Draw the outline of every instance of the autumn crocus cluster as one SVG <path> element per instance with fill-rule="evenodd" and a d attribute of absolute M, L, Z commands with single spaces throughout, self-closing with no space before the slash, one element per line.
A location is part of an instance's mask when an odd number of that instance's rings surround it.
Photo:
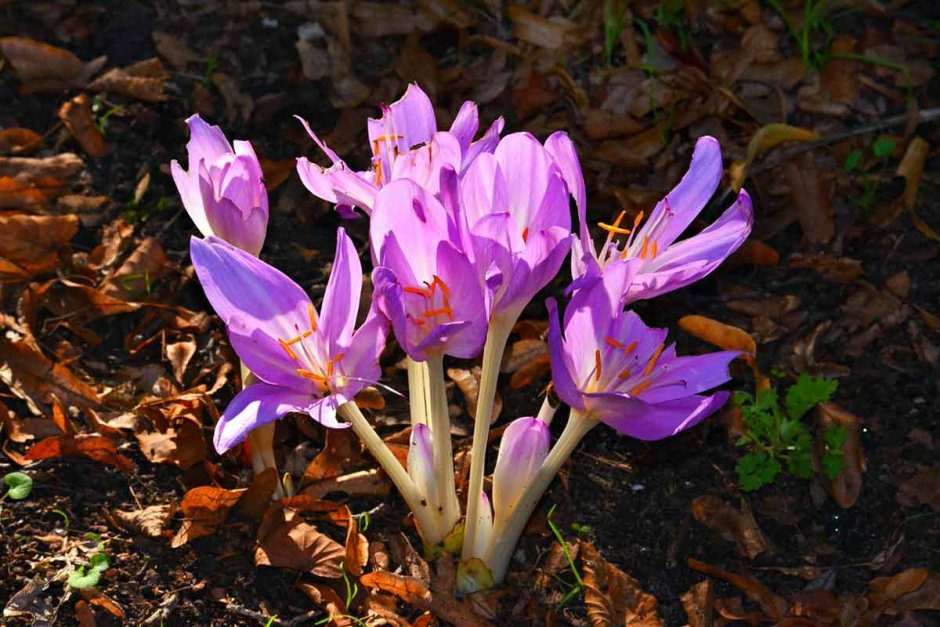
<path fill-rule="evenodd" d="M 234 152 L 217 130 L 192 117 L 189 175 L 175 164 L 173 170 L 187 209 L 206 239 L 192 239 L 191 258 L 209 300 L 226 325 L 232 346 L 259 382 L 242 390 L 229 404 L 216 427 L 215 447 L 223 453 L 258 429 L 291 412 L 305 413 L 329 428 L 352 427 L 389 475 L 411 510 L 428 552 L 460 550 L 459 586 L 466 592 L 502 582 L 523 526 L 555 474 L 587 432 L 602 423 L 636 439 L 656 440 L 677 434 L 713 414 L 727 399 L 726 392 L 707 393 L 726 381 L 734 351 L 682 358 L 666 341 L 666 330 L 649 328 L 628 306 L 692 283 L 714 270 L 749 234 L 752 217 L 750 199 L 743 191 L 716 221 L 695 236 L 679 239 L 715 193 L 722 174 L 720 148 L 712 137 L 698 140 L 687 175 L 648 215 L 625 221 L 625 213 L 600 226 L 601 239 L 595 243 L 588 228 L 585 186 L 574 145 L 563 132 L 541 141 L 526 132 L 502 135 L 503 123 L 497 119 L 479 138 L 477 106 L 465 102 L 448 131 L 438 130 L 433 105 L 416 84 L 405 95 L 366 123 L 372 161 L 367 171 L 354 171 L 301 121 L 328 162 L 322 166 L 301 157 L 297 167 L 302 182 L 315 196 L 334 204 L 343 217 L 368 217 L 374 294 L 368 310 L 358 315 L 363 273 L 355 246 L 342 228 L 324 299 L 319 310 L 300 286 L 258 258 L 258 213 L 267 208 L 253 151 L 237 141 Z M 557 409 L 546 402 L 535 416 L 515 418 L 503 432 L 489 494 L 484 490 L 484 469 L 499 367 L 507 341 L 524 307 L 558 275 L 569 254 L 571 273 L 564 310 L 554 298 L 547 301 L 552 382 L 558 397 L 571 408 L 566 425 L 553 445 L 549 425 Z M 382 376 L 377 362 L 390 332 L 407 356 L 411 434 L 407 468 L 400 463 L 355 404 L 355 393 Z M 462 506 L 456 491 L 449 407 L 442 371 L 448 358 L 483 359 L 466 500 Z M 572 233 L 571 204 L 578 219 L 578 235 Z"/>

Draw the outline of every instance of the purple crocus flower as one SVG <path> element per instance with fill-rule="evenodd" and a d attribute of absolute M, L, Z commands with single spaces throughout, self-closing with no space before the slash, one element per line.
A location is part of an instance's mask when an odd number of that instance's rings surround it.
<path fill-rule="evenodd" d="M 229 403 L 216 427 L 214 442 L 217 451 L 224 452 L 243 440 L 251 430 L 291 412 L 306 413 L 326 427 L 346 427 L 336 419 L 336 408 L 352 399 L 359 390 L 381 376 L 378 359 L 384 345 L 388 327 L 381 316 L 371 315 L 358 329 L 354 329 L 362 282 L 362 271 L 355 247 L 343 229 L 338 229 L 336 254 L 319 314 L 304 290 L 280 271 L 215 237 L 191 240 L 191 255 L 195 269 L 208 299 L 226 326 L 232 346 L 242 361 L 259 380 L 256 384 L 246 387 Z"/>
<path fill-rule="evenodd" d="M 367 120 L 368 132 L 372 155 L 371 169 L 364 172 L 352 171 L 312 130 L 306 121 L 300 120 L 314 141 L 333 164 L 328 168 L 323 168 L 302 157 L 298 159 L 297 167 L 300 178 L 309 191 L 318 197 L 335 204 L 343 217 L 354 217 L 356 207 L 370 215 L 379 189 L 393 180 L 408 177 L 436 194 L 441 169 L 446 165 L 461 173 L 480 153 L 491 152 L 498 142 L 503 123 L 501 118 L 493 123 L 480 140 L 472 142 L 479 126 L 477 105 L 469 100 L 463 104 L 448 132 L 438 132 L 433 105 L 417 84 L 410 84 L 402 98 L 388 106 L 382 105 L 382 118 Z"/>
<path fill-rule="evenodd" d="M 370 226 L 370 238 L 377 265 L 373 273 L 376 306 L 391 322 L 395 336 L 407 354 L 416 361 L 426 361 L 430 354 L 441 352 L 461 358 L 470 358 L 479 354 L 485 340 L 489 308 L 476 270 L 472 262 L 460 248 L 456 224 L 437 198 L 413 181 L 402 179 L 385 186 L 377 196 Z"/>
<path fill-rule="evenodd" d="M 187 145 L 189 170 L 185 171 L 175 159 L 171 163 L 171 172 L 185 208 L 198 229 L 205 237 L 216 236 L 257 257 L 265 240 L 269 212 L 267 195 L 258 158 L 249 142 L 236 140 L 233 148 L 218 126 L 210 126 L 196 114 L 187 120 L 191 135 Z"/>
<path fill-rule="evenodd" d="M 546 148 L 554 155 L 575 200 L 580 218 L 580 236 L 572 246 L 572 273 L 575 278 L 597 274 L 616 261 L 627 259 L 639 259 L 640 263 L 633 281 L 627 288 L 628 302 L 651 298 L 688 285 L 704 277 L 715 269 L 744 242 L 751 230 L 753 219 L 752 204 L 749 195 L 743 189 L 732 204 L 719 218 L 700 233 L 681 241 L 676 241 L 703 209 L 718 187 L 722 174 L 722 161 L 719 142 L 711 137 L 702 137 L 697 141 L 689 170 L 672 191 L 658 203 L 644 224 L 642 211 L 630 229 L 622 226 L 625 211 L 611 224 L 599 224 L 609 234 L 598 249 L 591 238 L 586 225 L 586 197 L 583 179 L 574 147 L 567 138 L 557 134 L 546 142 Z"/>
<path fill-rule="evenodd" d="M 465 248 L 472 250 L 474 261 L 481 275 L 493 289 L 493 317 L 503 316 L 510 327 L 531 298 L 555 276 L 570 248 L 571 234 L 571 221 L 565 183 L 549 152 L 529 133 L 514 133 L 503 138 L 492 153 L 479 155 L 459 182 L 459 208 L 455 212 L 464 231 Z"/>
<path fill-rule="evenodd" d="M 554 386 L 559 397 L 568 405 L 588 417 L 605 423 L 622 433 L 644 440 L 656 440 L 671 436 L 696 424 L 720 408 L 728 398 L 728 392 L 718 392 L 710 396 L 698 394 L 729 380 L 728 363 L 741 353 L 734 351 L 722 351 L 699 356 L 676 357 L 674 345 L 665 346 L 666 329 L 649 329 L 633 311 L 623 312 L 628 287 L 635 278 L 638 261 L 614 261 L 601 276 L 585 280 L 574 294 L 565 311 L 563 328 L 559 323 L 555 299 L 548 299 L 550 325 L 548 340 Z"/>

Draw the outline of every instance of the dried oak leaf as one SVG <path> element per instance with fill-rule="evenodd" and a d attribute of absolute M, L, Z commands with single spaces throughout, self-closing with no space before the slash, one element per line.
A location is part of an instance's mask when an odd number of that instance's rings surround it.
<path fill-rule="evenodd" d="M 254 476 L 251 483 L 239 502 L 239 511 L 249 518 L 260 521 L 264 514 L 271 504 L 271 499 L 279 483 L 278 472 L 276 468 L 267 468 Z"/>
<path fill-rule="evenodd" d="M 691 505 L 691 511 L 696 520 L 717 533 L 726 540 L 735 543 L 739 553 L 752 559 L 769 549 L 768 544 L 749 509 L 743 512 L 739 511 L 733 506 L 719 498 L 711 495 L 704 495 L 696 498 Z"/>
<path fill-rule="evenodd" d="M 455 382 L 463 395 L 467 404 L 467 410 L 470 417 L 475 419 L 477 409 L 481 371 L 479 367 L 475 366 L 470 370 L 459 368 L 448 368 L 447 373 L 448 377 Z M 502 409 L 502 400 L 498 392 L 494 399 L 494 405 L 492 413 L 491 423 L 498 419 Z"/>
<path fill-rule="evenodd" d="M 139 62 L 125 68 L 112 68 L 88 85 L 88 89 L 126 96 L 146 102 L 153 103 L 165 101 L 164 84 L 168 77 L 159 59 L 155 58 Z"/>
<path fill-rule="evenodd" d="M 341 566 L 346 554 L 344 547 L 302 519 L 296 510 L 289 508 L 273 507 L 265 513 L 259 526 L 254 557 L 255 564 L 288 568 L 330 579 L 340 578 L 344 574 Z"/>
<path fill-rule="evenodd" d="M 368 563 L 369 551 L 369 543 L 367 538 L 363 534 L 359 533 L 358 528 L 357 518 L 350 516 L 345 545 L 345 552 L 344 567 L 347 572 L 357 577 L 363 574 L 363 567 Z"/>
<path fill-rule="evenodd" d="M 829 242 L 834 237 L 833 206 L 831 200 L 831 181 L 826 179 L 822 170 L 815 162 L 812 153 L 806 153 L 785 163 L 783 169 L 789 184 L 792 201 L 797 213 L 806 240 L 816 244 Z"/>
<path fill-rule="evenodd" d="M 663 623 L 658 614 L 658 600 L 640 589 L 639 582 L 605 560 L 590 543 L 582 541 L 580 554 L 584 569 L 585 603 L 588 616 L 595 627 L 605 627 L 615 625 L 634 625 L 638 627 L 662 627 Z"/>
<path fill-rule="evenodd" d="M 55 423 L 47 418 L 19 418 L 0 401 L 0 423 L 8 440 L 18 443 L 24 443 L 36 439 L 40 439 L 61 434 L 61 430 L 57 427 Z"/>
<path fill-rule="evenodd" d="M 304 472 L 303 483 L 313 482 L 336 477 L 342 475 L 345 470 L 360 463 L 362 459 L 360 442 L 357 436 L 348 429 L 328 429 L 326 431 L 324 447 L 308 465 Z"/>
<path fill-rule="evenodd" d="M 166 528 L 178 508 L 176 503 L 168 503 L 149 506 L 139 510 L 132 511 L 112 510 L 110 516 L 113 522 L 125 530 L 145 536 L 155 538 L 162 536 Z"/>
<path fill-rule="evenodd" d="M 910 568 L 891 577 L 881 577 L 873 579 L 869 584 L 869 589 L 866 596 L 873 607 L 883 611 L 888 610 L 899 612 L 914 610 L 940 610 L 940 575 L 925 568 Z"/>
<path fill-rule="evenodd" d="M 0 52 L 13 69 L 17 77 L 21 81 L 23 91 L 27 93 L 45 90 L 56 90 L 80 85 L 86 82 L 88 78 L 100 69 L 106 60 L 104 56 L 86 64 L 69 51 L 25 37 L 2 37 L 0 41 Z"/>
<path fill-rule="evenodd" d="M 184 495 L 180 506 L 185 516 L 182 527 L 176 533 L 171 542 L 171 548 L 177 548 L 196 538 L 212 535 L 226 519 L 231 509 L 237 504 L 245 489 L 229 490 L 213 486 L 201 486 L 190 490 Z"/>
<path fill-rule="evenodd" d="M 130 302 L 136 301 L 149 294 L 154 284 L 169 272 L 169 262 L 159 241 L 154 237 L 147 237 L 141 241 L 138 247 L 124 262 L 120 267 L 110 273 L 99 289 L 107 296 Z"/>
<path fill-rule="evenodd" d="M 689 627 L 712 627 L 714 618 L 714 584 L 711 579 L 707 579 L 691 586 L 689 590 L 681 595 L 681 601 L 686 614 Z"/>
<path fill-rule="evenodd" d="M 107 155 L 108 149 L 103 135 L 96 125 L 92 113 L 91 104 L 87 96 L 83 93 L 70 100 L 63 103 L 58 112 L 59 119 L 63 122 L 67 129 L 78 142 L 86 153 L 95 158 L 100 158 Z"/>
<path fill-rule="evenodd" d="M 0 337 L 0 381 L 6 384 L 15 395 L 25 401 L 35 415 L 42 415 L 41 406 L 52 402 L 52 395 L 56 396 L 67 405 L 74 405 L 80 407 L 99 407 L 101 400 L 97 392 L 82 381 L 63 364 L 50 362 L 36 347 L 25 341 L 11 341 Z"/>
<path fill-rule="evenodd" d="M 45 216 L 14 214 L 1 214 L 0 219 L 0 282 L 19 281 L 54 270 L 64 258 L 63 252 L 69 242 L 77 232 L 79 221 L 75 215 L 57 216 Z"/>
<path fill-rule="evenodd" d="M 42 141 L 42 137 L 34 131 L 24 128 L 14 127 L 0 130 L 0 154 L 6 154 L 19 155 L 33 152 L 39 148 Z"/>
<path fill-rule="evenodd" d="M 132 471 L 134 466 L 130 459 L 118 453 L 116 445 L 110 440 L 102 436 L 93 434 L 85 434 L 73 436 L 62 435 L 49 437 L 37 443 L 28 449 L 23 457 L 27 460 L 32 461 L 43 459 L 56 459 L 66 457 L 84 457 L 110 465 L 124 471 Z"/>
<path fill-rule="evenodd" d="M 73 325 L 83 326 L 102 317 L 132 312 L 140 308 L 139 304 L 127 302 L 107 295 L 91 286 L 63 279 L 54 279 L 30 289 L 39 303 L 58 318 L 69 321 Z"/>

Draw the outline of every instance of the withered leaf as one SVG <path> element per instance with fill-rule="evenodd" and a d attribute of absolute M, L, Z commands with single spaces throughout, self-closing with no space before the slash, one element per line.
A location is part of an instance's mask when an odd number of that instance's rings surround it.
<path fill-rule="evenodd" d="M 459 368 L 448 368 L 447 373 L 448 377 L 455 382 L 463 395 L 467 404 L 467 411 L 471 418 L 475 418 L 476 414 L 479 394 L 479 389 L 481 374 L 481 370 L 477 365 L 470 370 Z M 494 401 L 491 422 L 495 422 L 498 419 L 502 409 L 502 401 L 500 396 L 497 391 Z"/>
<path fill-rule="evenodd" d="M 112 272 L 101 286 L 101 292 L 109 296 L 122 300 L 132 302 L 147 296 L 152 290 L 154 284 L 169 271 L 168 261 L 162 247 L 157 239 L 153 237 L 148 237 L 142 240 L 135 252 L 130 255 L 120 267 Z"/>
<path fill-rule="evenodd" d="M 361 462 L 361 447 L 358 437 L 349 429 L 326 429 L 324 447 L 310 462 L 304 472 L 303 482 L 307 483 L 340 476 L 345 470 Z"/>
<path fill-rule="evenodd" d="M 605 560 L 590 543 L 581 541 L 581 558 L 584 568 L 585 605 L 591 622 L 595 627 L 619 625 L 634 625 L 638 627 L 662 627 L 663 623 L 658 614 L 658 600 L 640 589 L 639 582 Z"/>
<path fill-rule="evenodd" d="M 798 216 L 805 238 L 812 243 L 825 243 L 830 241 L 834 235 L 833 208 L 831 198 L 831 183 L 826 179 L 822 170 L 815 162 L 812 153 L 805 153 L 787 162 L 783 169 L 790 187 L 790 195 Z"/>
<path fill-rule="evenodd" d="M 374 571 L 364 574 L 360 579 L 360 583 L 366 587 L 378 589 L 395 595 L 407 603 L 419 607 L 428 607 L 431 595 L 429 588 L 419 580 L 413 577 L 404 576 L 385 571 Z"/>
<path fill-rule="evenodd" d="M 681 595 L 681 601 L 686 614 L 689 627 L 712 627 L 714 612 L 714 584 L 710 578 L 693 585 L 689 590 Z"/>
<path fill-rule="evenodd" d="M 75 215 L 57 216 L 45 216 L 14 214 L 0 214 L 0 282 L 23 280 L 55 269 L 63 258 L 62 251 L 78 231 L 78 219 Z"/>
<path fill-rule="evenodd" d="M 581 29 L 575 22 L 562 18 L 545 18 L 520 5 L 509 5 L 507 9 L 507 14 L 513 26 L 513 33 L 521 40 L 541 48 L 557 49 L 574 45 L 579 41 Z"/>
<path fill-rule="evenodd" d="M 923 504 L 929 505 L 935 512 L 940 511 L 940 463 L 932 466 L 919 469 L 915 475 L 900 486 L 897 496 L 898 503 L 906 507 L 914 507 Z M 2 412 L 2 406 L 0 406 L 0 412 Z"/>
<path fill-rule="evenodd" d="M 689 315 L 681 317 L 678 323 L 681 329 L 705 341 L 725 350 L 740 350 L 752 356 L 756 354 L 756 344 L 753 338 L 745 331 L 737 327 L 723 323 L 707 317 L 698 315 Z"/>
<path fill-rule="evenodd" d="M 869 588 L 866 596 L 874 607 L 882 609 L 890 608 L 893 603 L 902 597 L 918 590 L 932 577 L 937 577 L 925 568 L 911 568 L 890 577 L 880 577 L 869 581 Z M 932 609 L 925 607 L 924 609 Z"/>
<path fill-rule="evenodd" d="M 165 351 L 165 357 L 171 364 L 175 378 L 181 384 L 185 385 L 184 376 L 187 367 L 190 361 L 196 352 L 196 343 L 194 338 L 190 335 L 182 335 L 178 341 L 166 344 Z"/>
<path fill-rule="evenodd" d="M 66 457 L 84 457 L 110 465 L 124 471 L 130 471 L 135 467 L 130 459 L 117 452 L 117 448 L 111 440 L 99 435 L 86 434 L 73 436 L 62 435 L 49 437 L 35 444 L 26 451 L 24 458 L 28 460 L 55 459 Z"/>
<path fill-rule="evenodd" d="M 768 549 L 768 545 L 750 510 L 741 512 L 728 503 L 717 497 L 710 495 L 702 495 L 693 500 L 691 507 L 692 514 L 698 522 L 713 530 L 726 540 L 735 543 L 739 552 L 751 560 Z"/>
<path fill-rule="evenodd" d="M 278 469 L 271 467 L 254 476 L 251 483 L 239 502 L 239 510 L 248 517 L 255 520 L 260 520 L 270 505 L 272 496 L 279 483 Z"/>
<path fill-rule="evenodd" d="M 132 511 L 114 510 L 110 512 L 111 518 L 123 529 L 149 537 L 154 538 L 162 536 L 166 528 L 177 509 L 177 505 L 173 503 L 168 503 L 149 506 L 139 510 Z"/>
<path fill-rule="evenodd" d="M 0 52 L 13 69 L 19 79 L 23 84 L 24 91 L 30 92 L 46 89 L 59 89 L 82 84 L 103 65 L 104 59 L 97 60 L 86 65 L 69 51 L 25 37 L 2 37 L 0 41 Z"/>
<path fill-rule="evenodd" d="M 245 491 L 244 489 L 229 490 L 213 486 L 200 486 L 190 490 L 185 494 L 181 503 L 181 508 L 185 517 L 182 526 L 171 541 L 171 547 L 177 548 L 196 538 L 212 535 L 226 519 L 232 507 L 236 505 Z"/>
<path fill-rule="evenodd" d="M 321 532 L 314 526 L 304 521 L 294 509 L 273 507 L 265 513 L 258 530 L 257 545 L 254 555 L 255 564 L 289 568 L 326 578 L 338 578 L 342 576 L 341 564 L 346 556 L 344 547 Z"/>
<path fill-rule="evenodd" d="M 33 152 L 38 149 L 42 141 L 42 137 L 38 133 L 26 128 L 13 127 L 0 130 L 0 154 L 25 154 Z"/>
<path fill-rule="evenodd" d="M 60 434 L 61 430 L 49 418 L 19 418 L 0 401 L 0 423 L 7 438 L 13 442 L 22 443 L 36 439 L 40 439 Z"/>
<path fill-rule="evenodd" d="M 174 421 L 163 430 L 142 430 L 135 432 L 141 451 L 148 460 L 155 463 L 166 463 L 175 465 L 184 470 L 188 469 L 207 458 L 207 448 L 201 425 L 197 419 L 182 418 Z"/>
<path fill-rule="evenodd" d="M 200 62 L 201 57 L 187 47 L 183 40 L 179 37 L 170 33 L 161 31 L 153 31 L 152 38 L 157 52 L 168 61 L 177 70 L 185 70 L 189 64 Z"/>
<path fill-rule="evenodd" d="M 50 403 L 53 393 L 66 404 L 83 407 L 100 405 L 100 398 L 95 390 L 83 382 L 63 364 L 51 362 L 36 348 L 25 341 L 10 341 L 0 337 L 0 378 L 11 390 L 14 394 L 25 401 L 33 412 L 38 415 L 42 413 L 40 406 Z"/>
<path fill-rule="evenodd" d="M 350 516 L 345 544 L 345 550 L 344 569 L 354 576 L 358 576 L 362 575 L 364 566 L 368 563 L 369 551 L 369 543 L 367 538 L 358 531 L 358 523 L 356 517 Z"/>
<path fill-rule="evenodd" d="M 687 564 L 690 568 L 709 576 L 724 580 L 731 584 L 746 594 L 749 599 L 760 607 L 763 612 L 772 619 L 776 620 L 782 617 L 788 606 L 787 602 L 758 581 L 711 565 L 689 557 Z"/>
<path fill-rule="evenodd" d="M 68 130 L 79 143 L 84 151 L 93 157 L 100 158 L 106 156 L 108 149 L 103 135 L 96 125 L 92 115 L 91 104 L 85 94 L 81 94 L 63 104 L 58 111 L 59 119 L 63 122 Z"/>
<path fill-rule="evenodd" d="M 54 279 L 38 286 L 30 287 L 37 299 L 37 302 L 54 314 L 58 318 L 79 325 L 85 325 L 99 318 L 136 311 L 140 308 L 139 304 L 126 302 L 106 295 L 94 287 L 63 279 Z"/>
<path fill-rule="evenodd" d="M 814 449 L 814 465 L 817 469 L 817 474 L 829 493 L 841 508 L 850 508 L 856 501 L 861 491 L 862 474 L 865 470 L 865 463 L 861 445 L 861 426 L 858 418 L 834 403 L 822 403 L 815 410 L 815 415 L 818 422 L 817 437 Z M 822 466 L 822 457 L 825 445 L 824 433 L 831 426 L 839 426 L 845 430 L 846 436 L 842 446 L 844 464 L 844 468 L 835 478 L 831 479 L 819 470 Z"/>
<path fill-rule="evenodd" d="M 745 161 L 733 163 L 730 169 L 732 186 L 735 190 L 739 190 L 743 184 L 752 163 L 758 156 L 784 142 L 791 141 L 814 141 L 820 138 L 815 131 L 780 123 L 771 123 L 762 127 L 754 134 L 749 142 Z"/>
<path fill-rule="evenodd" d="M 87 86 L 91 91 L 99 91 L 126 96 L 151 103 L 161 102 L 167 98 L 164 92 L 164 84 L 168 77 L 159 60 L 155 58 L 147 61 L 143 61 L 123 69 L 113 67 Z"/>

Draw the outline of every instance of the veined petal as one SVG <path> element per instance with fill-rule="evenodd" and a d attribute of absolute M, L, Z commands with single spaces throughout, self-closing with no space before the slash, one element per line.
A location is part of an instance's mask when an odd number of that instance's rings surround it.
<path fill-rule="evenodd" d="M 493 504 L 496 521 L 506 520 L 518 505 L 520 498 L 548 455 L 551 439 L 549 428 L 544 422 L 533 417 L 524 417 L 513 421 L 503 433 L 493 477 Z"/>
<path fill-rule="evenodd" d="M 530 133 L 513 133 L 502 138 L 494 152 L 497 163 L 507 182 L 507 199 L 508 207 L 496 209 L 509 211 L 520 228 L 520 232 L 527 226 L 539 227 L 535 222 L 535 214 L 542 205 L 545 197 L 549 190 L 549 182 L 552 177 L 558 176 L 558 170 L 549 154 L 541 144 Z M 563 193 L 563 184 L 557 187 Z"/>
<path fill-rule="evenodd" d="M 563 338 L 557 308 L 557 303 L 552 297 L 546 300 L 549 319 L 549 330 L 547 339 L 553 383 L 556 392 L 561 400 L 574 409 L 584 409 L 583 397 L 573 376 L 576 370 L 573 364 L 568 345 Z"/>
<path fill-rule="evenodd" d="M 579 231 L 582 241 L 589 241 L 590 237 L 587 231 L 586 216 L 586 190 L 582 172 L 576 150 L 574 145 L 566 133 L 559 131 L 551 135 L 545 142 L 545 149 L 550 153 L 560 170 L 569 192 L 575 201 L 579 220 Z"/>
<path fill-rule="evenodd" d="M 388 330 L 388 322 L 385 317 L 373 310 L 369 314 L 364 322 L 354 333 L 348 347 L 344 349 L 344 357 L 341 362 L 346 368 L 348 373 L 352 373 L 356 379 L 346 377 L 343 382 L 336 378 L 337 388 L 347 396 L 352 397 L 364 387 L 379 380 L 382 375 L 379 359 L 381 354 L 385 347 Z"/>
<path fill-rule="evenodd" d="M 324 168 L 312 163 L 306 157 L 299 157 L 297 161 L 297 171 L 302 183 L 313 195 L 326 201 L 337 204 L 337 209 L 343 213 L 341 207 L 358 207 L 370 215 L 378 191 L 377 187 L 363 178 L 360 174 L 350 170 L 344 162 L 338 160 L 331 168 Z M 347 212 L 342 217 L 354 217 L 355 213 Z"/>
<path fill-rule="evenodd" d="M 694 394 L 700 393 L 726 383 L 731 378 L 728 369 L 730 362 L 743 353 L 737 351 L 722 351 L 700 355 L 676 357 L 665 362 L 664 367 L 656 372 L 651 386 L 639 395 L 646 402 L 656 404 L 671 401 Z"/>
<path fill-rule="evenodd" d="M 392 167 L 391 180 L 406 178 L 410 179 L 432 194 L 437 195 L 440 189 L 441 168 L 448 167 L 458 171 L 461 165 L 461 149 L 458 139 L 449 133 L 445 132 L 439 132 L 434 134 L 430 141 L 425 145 L 412 149 L 397 156 Z"/>
<path fill-rule="evenodd" d="M 223 453 L 246 439 L 248 433 L 259 426 L 273 421 L 291 412 L 310 413 L 311 406 L 318 402 L 308 395 L 288 388 L 258 382 L 245 388 L 233 398 L 223 412 L 221 417 L 215 428 L 213 443 L 218 453 Z M 343 426 L 329 424 L 326 426 Z"/>
<path fill-rule="evenodd" d="M 190 166 L 191 172 L 185 172 L 177 161 L 173 160 L 170 165 L 173 179 L 181 198 L 184 208 L 199 231 L 205 238 L 213 234 L 207 218 L 199 181 L 200 163 L 196 162 Z"/>
<path fill-rule="evenodd" d="M 278 340 L 286 342 L 310 329 L 312 304 L 304 291 L 283 273 L 245 252 L 217 238 L 201 239 L 193 237 L 190 246 L 191 257 L 197 274 L 210 303 L 226 325 L 232 345 L 246 366 L 263 382 L 313 391 L 312 383 L 298 376 L 296 372 L 298 365 Z"/>
<path fill-rule="evenodd" d="M 461 210 L 468 226 L 471 230 L 475 229 L 480 220 L 489 215 L 496 213 L 508 213 L 509 206 L 506 180 L 493 154 L 486 153 L 481 155 L 468 167 L 460 181 L 460 190 Z"/>
<path fill-rule="evenodd" d="M 429 281 L 435 273 L 433 259 L 439 242 L 452 238 L 457 241 L 456 227 L 447 219 L 447 213 L 437 198 L 410 180 L 402 179 L 392 182 L 382 188 L 376 198 L 370 225 L 370 238 L 375 257 L 381 262 L 388 233 L 392 234 L 399 243 L 406 242 L 420 243 L 404 261 L 410 266 L 416 278 Z"/>
<path fill-rule="evenodd" d="M 462 152 L 466 152 L 470 145 L 479 127 L 479 123 L 478 108 L 476 103 L 471 101 L 465 101 L 458 112 L 450 128 L 450 132 L 458 139 Z"/>
<path fill-rule="evenodd" d="M 558 227 L 551 228 L 530 233 L 521 254 L 516 256 L 508 275 L 507 285 L 494 305 L 494 310 L 512 312 L 514 316 L 518 316 L 532 298 L 556 276 L 569 250 L 570 243 L 574 239 L 569 229 Z"/>
<path fill-rule="evenodd" d="M 197 113 L 186 120 L 190 133 L 190 139 L 187 145 L 188 159 L 188 165 L 191 171 L 201 161 L 211 163 L 223 156 L 233 152 L 232 147 L 219 127 L 215 125 L 208 125 Z"/>
<path fill-rule="evenodd" d="M 651 404 L 625 394 L 610 393 L 586 394 L 587 411 L 619 432 L 642 440 L 653 441 L 672 436 L 699 423 L 722 407 L 729 397 L 728 392 L 718 392 L 711 396 L 692 395 L 661 403 Z"/>
<path fill-rule="evenodd" d="M 362 284 L 362 275 L 361 264 L 355 246 L 343 228 L 338 228 L 336 250 L 330 274 L 321 306 L 321 317 L 329 322 L 323 333 L 328 342 L 330 355 L 339 352 L 339 346 L 348 344 L 352 336 L 358 311 Z"/>
<path fill-rule="evenodd" d="M 416 83 L 411 83 L 402 98 L 388 106 L 382 106 L 383 114 L 381 119 L 368 118 L 367 123 L 368 134 L 374 157 L 381 163 L 382 172 L 390 174 L 396 151 L 402 155 L 415 146 L 429 141 L 437 129 L 434 108 L 428 97 Z"/>

